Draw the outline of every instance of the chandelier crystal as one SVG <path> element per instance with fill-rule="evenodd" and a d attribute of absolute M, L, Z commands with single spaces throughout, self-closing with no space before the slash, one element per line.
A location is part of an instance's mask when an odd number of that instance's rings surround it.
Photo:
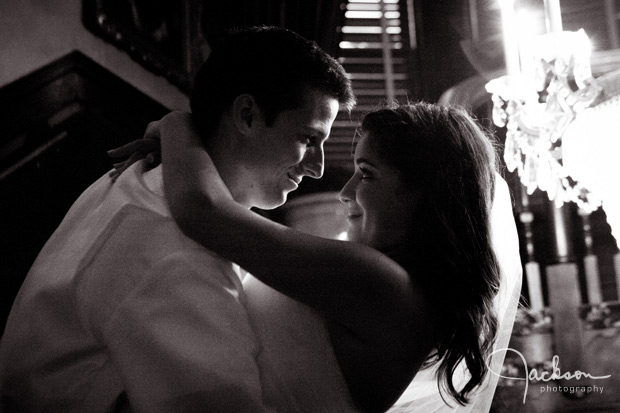
<path fill-rule="evenodd" d="M 559 31 L 520 40 L 520 71 L 489 81 L 485 88 L 493 97 L 493 122 L 500 127 L 506 127 L 504 158 L 509 171 L 517 170 L 520 179 L 530 195 L 538 188 L 547 192 L 549 199 L 554 200 L 558 206 L 571 201 L 575 202 L 585 211 L 595 211 L 601 204 L 601 200 L 568 175 L 562 163 L 562 136 L 581 111 L 596 104 L 603 91 L 592 76 L 590 64 L 591 46 L 583 29 L 576 32 Z"/>

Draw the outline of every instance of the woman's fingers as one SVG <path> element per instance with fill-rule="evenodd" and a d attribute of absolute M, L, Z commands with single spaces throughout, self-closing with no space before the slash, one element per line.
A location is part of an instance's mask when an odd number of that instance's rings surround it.
<path fill-rule="evenodd" d="M 147 154 L 140 152 L 134 152 L 129 158 L 122 162 L 117 163 L 113 164 L 113 170 L 109 172 L 109 175 L 112 179 L 114 181 L 128 168 L 133 164 L 138 161 L 145 158 Z"/>
<path fill-rule="evenodd" d="M 160 121 L 149 122 L 143 138 L 135 140 L 117 148 L 108 151 L 108 156 L 114 159 L 120 159 L 127 158 L 123 161 L 119 162 L 113 164 L 113 170 L 108 173 L 114 182 L 122 173 L 134 163 L 144 158 L 148 167 L 153 168 L 161 163 L 161 143 L 160 139 L 161 131 L 161 126 Z"/>
<path fill-rule="evenodd" d="M 108 155 L 112 158 L 121 158 L 128 157 L 134 153 L 142 150 L 142 148 L 145 144 L 144 139 L 139 139 L 134 141 L 133 141 L 117 148 L 108 151 Z"/>
<path fill-rule="evenodd" d="M 108 155 L 112 158 L 122 158 L 131 156 L 134 152 L 139 152 L 146 154 L 160 151 L 160 128 L 159 121 L 153 121 L 148 124 L 143 138 L 135 140 L 117 148 L 108 151 Z"/>

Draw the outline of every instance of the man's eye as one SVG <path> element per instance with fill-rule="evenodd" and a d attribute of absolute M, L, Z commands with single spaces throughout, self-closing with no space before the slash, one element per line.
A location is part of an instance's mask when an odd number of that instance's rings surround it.
<path fill-rule="evenodd" d="M 313 135 L 300 135 L 300 143 L 307 146 L 316 146 L 318 142 L 318 137 Z"/>

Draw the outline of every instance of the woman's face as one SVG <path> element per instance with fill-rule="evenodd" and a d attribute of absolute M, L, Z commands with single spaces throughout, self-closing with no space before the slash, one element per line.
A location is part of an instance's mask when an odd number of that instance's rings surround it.
<path fill-rule="evenodd" d="M 410 235 L 413 221 L 414 195 L 403 185 L 399 171 L 382 161 L 370 145 L 371 136 L 364 132 L 357 146 L 354 159 L 355 165 L 355 173 L 341 191 L 340 198 L 348 207 L 348 240 L 359 242 L 384 251 L 391 249 L 407 241 Z"/>

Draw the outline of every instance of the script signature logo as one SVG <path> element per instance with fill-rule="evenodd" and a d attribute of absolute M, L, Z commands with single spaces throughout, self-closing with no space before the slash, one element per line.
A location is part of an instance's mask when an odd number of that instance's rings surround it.
<path fill-rule="evenodd" d="M 526 358 L 519 351 L 511 348 L 504 348 L 500 349 L 497 349 L 490 354 L 487 359 L 487 366 L 491 372 L 501 378 L 513 380 L 525 380 L 525 386 L 523 402 L 525 404 L 529 383 L 529 381 L 539 381 L 548 382 L 552 380 L 560 379 L 569 380 L 574 378 L 580 380 L 582 377 L 596 380 L 609 378 L 612 375 L 600 376 L 593 376 L 590 374 L 578 370 L 572 373 L 568 372 L 562 373 L 558 367 L 559 359 L 559 355 L 554 355 L 552 361 L 552 372 L 544 371 L 539 374 L 536 369 L 528 370 Z M 504 376 L 497 372 L 493 371 L 489 363 L 489 361 L 494 354 L 501 351 L 512 352 L 518 355 L 522 361 L 525 371 L 525 377 L 516 377 Z"/>

